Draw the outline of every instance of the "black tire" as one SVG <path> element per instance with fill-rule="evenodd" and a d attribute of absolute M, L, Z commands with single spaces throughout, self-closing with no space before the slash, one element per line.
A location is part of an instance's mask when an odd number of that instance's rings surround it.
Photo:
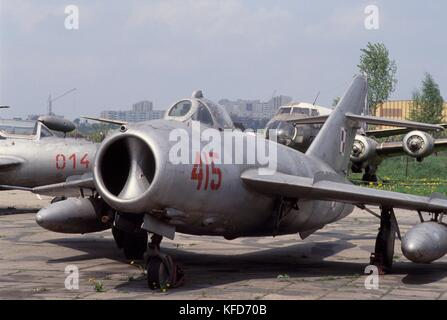
<path fill-rule="evenodd" d="M 378 182 L 378 178 L 377 175 L 372 175 L 365 173 L 363 176 L 362 181 L 367 182 L 374 182 L 374 183 Z"/>
<path fill-rule="evenodd" d="M 169 285 L 169 272 L 163 262 L 159 257 L 151 257 L 148 261 L 146 265 L 147 277 L 147 282 L 148 286 L 151 290 L 164 289 L 168 289 Z"/>
<path fill-rule="evenodd" d="M 375 251 L 381 255 L 384 268 L 387 272 L 391 271 L 393 263 L 394 256 L 395 236 L 395 232 L 392 228 L 391 223 L 386 223 L 382 228 L 382 229 L 379 233 L 377 240 L 376 247 Z"/>
<path fill-rule="evenodd" d="M 146 231 L 142 230 L 138 230 L 138 231 L 134 233 L 130 233 L 121 231 L 123 236 L 122 241 L 122 246 L 126 259 L 131 260 L 139 260 L 143 259 L 144 254 L 147 249 L 148 239 L 148 235 Z"/>
<path fill-rule="evenodd" d="M 116 244 L 119 249 L 122 249 L 123 247 L 124 235 L 124 231 L 121 230 L 113 226 L 112 229 L 112 234 L 114 238 Z"/>

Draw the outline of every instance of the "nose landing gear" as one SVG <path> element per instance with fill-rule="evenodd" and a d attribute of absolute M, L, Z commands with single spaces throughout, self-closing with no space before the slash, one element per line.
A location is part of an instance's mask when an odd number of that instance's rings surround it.
<path fill-rule="evenodd" d="M 162 236 L 155 234 L 151 237 L 151 241 L 148 246 L 148 249 L 145 255 L 145 268 L 147 272 L 147 283 L 149 288 L 153 290 L 162 289 L 160 290 L 165 290 L 178 287 L 182 285 L 184 281 L 184 273 L 182 268 L 176 263 L 173 260 L 170 256 L 160 252 L 160 244 L 163 238 Z"/>

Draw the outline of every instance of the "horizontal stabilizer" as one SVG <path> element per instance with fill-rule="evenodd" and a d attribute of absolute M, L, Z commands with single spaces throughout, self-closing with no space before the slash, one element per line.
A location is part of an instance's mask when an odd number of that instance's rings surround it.
<path fill-rule="evenodd" d="M 309 178 L 290 175 L 281 173 L 277 173 L 273 175 L 259 175 L 257 170 L 252 169 L 244 172 L 241 176 L 242 179 L 248 186 L 261 193 L 305 200 L 310 200 L 333 201 L 357 205 L 371 205 L 412 210 L 416 210 L 426 212 L 443 212 L 447 213 L 447 198 L 441 198 L 437 195 L 430 197 L 411 195 L 357 186 L 347 183 L 337 182 L 326 180 L 316 180 Z"/>

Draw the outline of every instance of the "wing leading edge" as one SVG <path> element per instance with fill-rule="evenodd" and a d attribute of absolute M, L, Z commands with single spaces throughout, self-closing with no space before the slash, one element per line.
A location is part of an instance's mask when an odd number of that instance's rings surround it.
<path fill-rule="evenodd" d="M 435 213 L 447 213 L 447 198 L 439 194 L 435 194 L 430 197 L 411 195 L 362 187 L 353 185 L 330 174 L 321 173 L 316 175 L 315 179 L 308 178 L 279 173 L 272 175 L 259 175 L 257 170 L 249 170 L 242 173 L 241 178 L 248 186 L 261 193 L 274 195 L 278 195 L 291 198 L 311 200 L 334 201 L 358 205 L 374 205 L 393 208 L 397 208 Z"/>
<path fill-rule="evenodd" d="M 401 127 L 405 129 L 395 129 L 377 130 L 368 132 L 368 136 L 382 137 L 386 137 L 404 133 L 408 132 L 412 130 L 441 131 L 447 126 L 441 125 L 428 124 L 405 120 L 390 119 L 381 117 L 357 115 L 351 113 L 347 113 L 346 117 L 354 121 L 357 121 L 361 123 L 366 123 L 368 124 Z M 287 119 L 287 122 L 293 123 L 297 125 L 314 124 L 321 124 L 325 123 L 329 116 L 327 114 L 326 116 L 308 117 L 305 118 L 291 117 Z"/>
<path fill-rule="evenodd" d="M 95 188 L 92 175 L 90 173 L 80 176 L 71 176 L 64 182 L 50 185 L 46 185 L 32 188 L 4 185 L 0 185 L 0 190 L 15 190 L 28 191 L 40 195 L 54 196 L 75 197 L 82 195 L 80 190 L 95 190 Z"/>

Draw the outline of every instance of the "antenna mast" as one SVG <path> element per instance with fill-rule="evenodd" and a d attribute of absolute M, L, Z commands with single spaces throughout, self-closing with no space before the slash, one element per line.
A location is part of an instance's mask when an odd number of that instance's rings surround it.
<path fill-rule="evenodd" d="M 53 102 L 54 102 L 77 90 L 77 88 L 73 88 L 60 95 L 53 99 L 51 93 L 48 98 L 48 115 L 54 115 L 53 110 Z"/>

